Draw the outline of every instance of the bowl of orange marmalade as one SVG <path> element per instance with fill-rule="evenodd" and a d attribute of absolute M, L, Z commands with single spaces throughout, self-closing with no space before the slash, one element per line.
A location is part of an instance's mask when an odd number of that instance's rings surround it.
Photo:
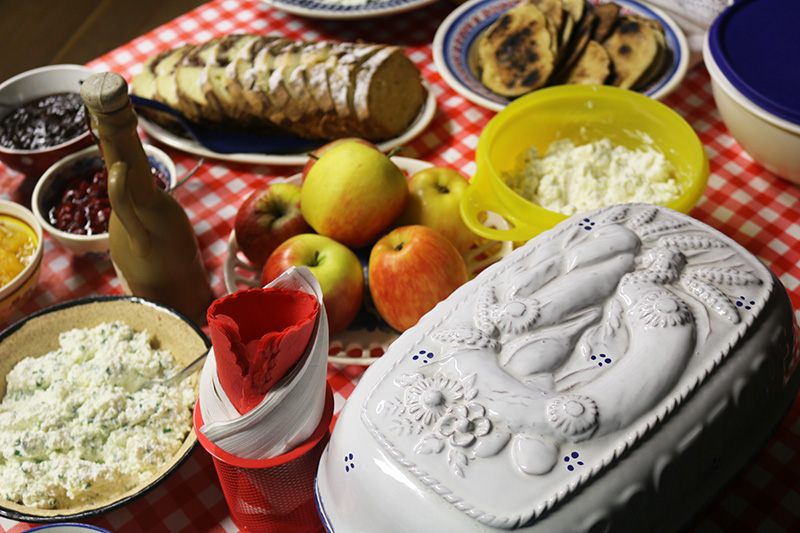
<path fill-rule="evenodd" d="M 42 228 L 30 210 L 20 204 L 6 200 L 0 200 L 0 327 L 30 298 L 38 281 L 41 269 L 43 252 L 43 239 Z"/>

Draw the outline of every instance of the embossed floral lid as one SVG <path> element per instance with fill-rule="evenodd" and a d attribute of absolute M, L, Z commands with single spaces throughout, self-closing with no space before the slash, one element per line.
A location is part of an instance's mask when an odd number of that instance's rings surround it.
<path fill-rule="evenodd" d="M 690 217 L 665 208 L 643 204 L 628 204 L 595 210 L 568 219 L 519 248 L 457 290 L 393 343 L 384 356 L 367 370 L 339 416 L 318 473 L 319 500 L 332 525 L 386 531 L 429 530 L 432 522 L 442 531 L 513 529 L 546 521 L 575 500 L 614 470 L 618 477 L 627 453 L 658 437 L 662 420 L 694 411 L 683 408 L 712 374 L 722 367 L 774 294 L 775 278 L 761 262 L 733 240 Z M 341 493 L 360 501 L 380 494 L 402 508 L 425 507 L 418 515 L 392 516 L 403 525 L 382 530 L 381 516 L 361 517 L 342 509 Z M 647 477 L 650 470 L 633 467 Z M 592 514 L 591 502 L 582 510 Z"/>

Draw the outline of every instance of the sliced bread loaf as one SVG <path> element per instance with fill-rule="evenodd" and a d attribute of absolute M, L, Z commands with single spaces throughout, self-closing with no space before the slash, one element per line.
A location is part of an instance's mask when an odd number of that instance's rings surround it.
<path fill-rule="evenodd" d="M 376 139 L 387 139 L 395 137 L 408 128 L 417 115 L 425 100 L 426 94 L 420 78 L 420 72 L 400 47 L 390 46 L 380 50 L 365 61 L 357 71 L 352 102 L 358 121 L 362 125 L 365 137 Z"/>
<path fill-rule="evenodd" d="M 216 38 L 201 44 L 184 46 L 160 53 L 147 62 L 141 75 L 131 86 L 134 93 L 166 103 L 193 121 L 217 124 L 226 128 L 256 129 L 277 128 L 310 139 L 334 139 L 344 137 L 361 137 L 367 140 L 380 141 L 396 136 L 409 126 L 424 104 L 426 94 L 419 70 L 400 47 L 381 44 L 295 41 L 281 37 L 250 34 L 237 34 Z"/>
<path fill-rule="evenodd" d="M 179 111 L 190 120 L 198 122 L 224 122 L 225 116 L 221 109 L 209 102 L 202 88 L 202 76 L 206 65 L 214 51 L 215 46 L 219 43 L 222 38 L 215 38 L 207 42 L 192 47 L 175 68 L 174 76 Z"/>
<path fill-rule="evenodd" d="M 234 121 L 246 126 L 259 127 L 266 125 L 262 116 L 254 112 L 247 106 L 240 105 L 233 97 L 229 91 L 226 77 L 226 69 L 243 48 L 258 36 L 251 34 L 234 34 L 225 37 L 214 45 L 200 77 L 201 89 L 209 105 L 216 108 L 224 116 L 226 121 Z"/>

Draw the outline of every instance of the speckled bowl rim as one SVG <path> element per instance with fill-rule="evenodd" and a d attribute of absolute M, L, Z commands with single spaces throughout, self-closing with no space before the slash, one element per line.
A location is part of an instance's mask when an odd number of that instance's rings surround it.
<path fill-rule="evenodd" d="M 31 262 L 21 271 L 11 281 L 4 285 L 0 286 L 0 301 L 5 301 L 6 298 L 14 296 L 21 287 L 26 284 L 33 275 L 37 275 L 37 270 L 40 269 L 44 252 L 44 237 L 42 225 L 36 217 L 32 210 L 16 202 L 10 200 L 0 199 L 0 214 L 20 221 L 32 229 L 36 236 L 37 240 L 37 244 Z"/>
<path fill-rule="evenodd" d="M 86 66 L 75 64 L 58 64 L 39 67 L 18 74 L 11 77 L 0 83 L 0 92 L 5 91 L 24 80 L 44 74 L 61 71 L 83 74 L 87 77 L 92 74 L 94 70 Z M 19 149 L 0 146 L 0 153 L 5 153 L 10 155 L 14 155 L 34 157 L 40 155 L 51 153 L 84 142 L 90 137 L 91 133 L 88 129 L 77 136 L 62 142 L 58 144 L 42 148 L 32 149 Z M 14 105 L 22 105 L 32 100 L 45 96 L 45 94 L 32 96 L 15 103 Z M 4 117 L 8 112 L 3 112 L 0 116 L 0 118 Z"/>
<path fill-rule="evenodd" d="M 108 239 L 108 232 L 91 235 L 82 235 L 70 233 L 57 228 L 50 223 L 46 215 L 43 204 L 45 196 L 49 191 L 52 184 L 62 172 L 69 169 L 84 160 L 95 162 L 98 169 L 102 167 L 101 150 L 97 145 L 92 145 L 66 156 L 51 166 L 38 180 L 32 194 L 31 209 L 37 221 L 44 231 L 52 237 L 61 241 L 70 241 L 90 243 L 97 243 Z M 166 174 L 169 181 L 168 192 L 173 189 L 178 180 L 176 167 L 171 157 L 158 147 L 145 143 L 143 147 L 152 165 L 157 164 L 159 169 Z"/>
<path fill-rule="evenodd" d="M 14 335 L 22 334 L 26 325 L 52 320 L 55 313 L 72 313 L 71 323 L 64 322 L 66 317 L 60 316 L 57 321 L 60 326 L 53 329 L 58 332 L 74 327 L 89 327 L 95 324 L 85 322 L 88 315 L 86 308 L 77 313 L 76 308 L 93 306 L 104 311 L 105 320 L 113 320 L 114 316 L 109 316 L 109 310 L 131 307 L 131 311 L 145 312 L 147 318 L 138 318 L 139 321 L 151 320 L 160 328 L 149 331 L 159 341 L 163 340 L 166 345 L 177 343 L 181 337 L 197 343 L 197 351 L 187 348 L 186 353 L 173 353 L 182 364 L 187 364 L 206 348 L 210 347 L 210 342 L 200 327 L 179 312 L 162 304 L 134 296 L 112 295 L 96 295 L 77 299 L 53 305 L 32 314 L 16 322 L 0 333 L 0 397 L 5 394 L 5 377 L 12 366 L 28 354 L 17 355 L 14 361 L 3 361 L 4 345 Z M 124 493 L 112 497 L 96 505 L 70 509 L 38 509 L 9 502 L 4 500 L 0 501 L 0 516 L 17 521 L 37 523 L 56 523 L 94 517 L 122 507 L 146 494 L 159 485 L 187 460 L 197 445 L 197 437 L 192 427 L 186 439 L 171 463 L 164 466 L 151 478 L 141 485 Z M 175 337 L 159 337 L 158 331 L 168 331 L 171 325 L 182 327 L 174 332 Z M 50 345 L 57 344 L 57 333 L 54 340 L 49 336 Z M 129 324 L 136 328 L 138 324 Z M 46 345 L 48 341 L 41 341 Z"/>

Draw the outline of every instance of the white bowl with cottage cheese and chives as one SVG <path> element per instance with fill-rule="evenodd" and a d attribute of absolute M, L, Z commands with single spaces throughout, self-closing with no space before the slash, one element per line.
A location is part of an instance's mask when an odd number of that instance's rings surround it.
<path fill-rule="evenodd" d="M 125 504 L 159 484 L 186 459 L 197 441 L 190 422 L 197 391 L 196 378 L 189 378 L 179 385 L 142 387 L 148 380 L 173 375 L 207 349 L 207 339 L 199 328 L 180 314 L 164 306 L 140 298 L 120 296 L 97 296 L 68 302 L 47 308 L 7 328 L 0 337 L 0 516 L 29 522 L 56 522 L 93 516 Z"/>

